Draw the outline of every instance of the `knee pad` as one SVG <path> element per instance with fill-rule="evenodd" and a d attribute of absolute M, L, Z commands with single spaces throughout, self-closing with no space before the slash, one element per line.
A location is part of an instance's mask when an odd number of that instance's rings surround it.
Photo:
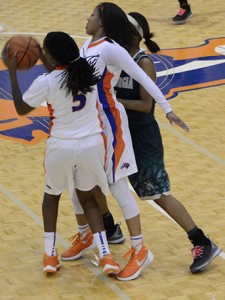
<path fill-rule="evenodd" d="M 111 193 L 118 203 L 123 213 L 125 219 L 130 219 L 138 215 L 139 215 L 140 211 L 137 203 L 134 196 L 129 188 L 126 178 L 122 178 L 117 181 L 109 186 L 110 188 Z"/>

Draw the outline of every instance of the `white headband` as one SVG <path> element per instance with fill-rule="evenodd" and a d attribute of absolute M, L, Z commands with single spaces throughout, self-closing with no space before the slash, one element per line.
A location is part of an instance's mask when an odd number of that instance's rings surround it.
<path fill-rule="evenodd" d="M 131 15 L 127 15 L 127 17 L 129 21 L 135 28 L 139 33 L 143 39 L 143 31 L 141 27 L 138 23 Z"/>

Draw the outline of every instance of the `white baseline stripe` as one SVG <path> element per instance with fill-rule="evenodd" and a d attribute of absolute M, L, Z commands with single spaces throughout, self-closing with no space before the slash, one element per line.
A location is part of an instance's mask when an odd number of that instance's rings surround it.
<path fill-rule="evenodd" d="M 153 207 L 164 215 L 172 221 L 177 224 L 177 222 L 173 219 L 159 206 L 152 200 L 142 200 L 145 201 L 150 205 L 153 206 Z M 136 195 L 136 193 L 129 181 L 128 180 L 128 185 L 131 191 L 135 193 Z"/>
<path fill-rule="evenodd" d="M 179 224 L 173 219 L 159 206 L 152 200 L 144 200 L 142 201 L 146 201 L 146 202 L 157 210 L 173 222 L 177 224 L 179 227 Z M 128 180 L 128 185 L 131 191 L 135 193 L 136 194 L 132 186 Z M 225 260 L 225 254 L 222 250 L 221 253 L 219 255 L 221 258 Z"/>
<path fill-rule="evenodd" d="M 176 67 L 163 71 L 156 72 L 158 77 L 171 75 L 171 74 L 184 72 L 191 71 L 203 68 L 225 63 L 225 60 L 223 59 L 219 60 L 203 61 L 195 61 L 188 63 L 185 64 L 178 67 Z"/>
<path fill-rule="evenodd" d="M 198 151 L 203 153 L 209 157 L 216 161 L 220 164 L 225 165 L 225 161 L 221 159 L 212 153 L 207 150 L 203 147 L 195 143 L 189 139 L 185 137 L 181 134 L 172 128 L 163 123 L 159 121 L 156 122 L 158 122 L 160 126 L 169 131 L 178 137 L 182 140 L 186 142 L 187 144 L 191 145 L 198 150 Z M 28 33 L 24 33 L 12 31 L 13 32 L 1 32 L 0 34 L 10 35 L 19 34 L 42 35 L 40 36 L 43 36 L 47 34 L 45 33 L 34 33 L 30 32 Z M 171 220 L 176 223 L 172 218 L 157 205 L 153 202 L 155 201 L 147 200 L 149 204 L 156 208 L 158 210 Z M 86 39 L 87 37 L 72 35 L 71 34 L 72 37 L 77 38 Z M 221 252 L 220 256 L 224 259 L 225 259 L 225 253 L 223 252 Z M 134 191 L 131 185 L 130 186 L 131 190 L 133 190 Z M 1 183 L 0 185 L 0 190 L 1 188 Z M 124 295 L 127 297 L 129 296 Z M 124 299 L 126 298 L 121 298 Z"/>
<path fill-rule="evenodd" d="M 162 127 L 171 133 L 176 136 L 183 141 L 199 151 L 200 152 L 222 165 L 225 165 L 225 161 L 212 153 L 208 151 L 208 150 L 194 142 L 177 131 L 178 130 L 173 129 L 171 125 L 169 125 L 169 126 L 164 123 L 161 122 L 157 120 L 158 123 L 160 127 Z"/>
<path fill-rule="evenodd" d="M 159 121 L 157 121 L 160 127 L 162 127 L 173 134 L 180 138 L 183 141 L 190 145 L 197 150 L 222 165 L 225 165 L 225 161 L 212 153 L 208 151 L 208 150 L 194 142 L 188 138 L 184 136 L 180 133 L 174 129 L 164 123 Z M 225 253 L 222 251 L 219 255 L 221 258 L 225 260 Z M 167 213 L 162 210 L 160 210 L 162 213 L 171 219 L 171 218 Z M 148 201 L 148 203 L 158 209 L 158 205 L 152 205 L 152 201 Z M 173 219 L 172 220 L 176 223 Z"/>
<path fill-rule="evenodd" d="M 91 271 L 96 276 L 102 280 L 119 298 L 119 299 L 126 300 L 130 300 L 131 298 L 127 295 L 102 273 L 101 270 L 96 269 L 96 267 L 92 267 L 90 266 L 91 262 L 87 259 L 83 259 L 85 267 Z M 42 219 L 38 216 L 24 204 L 21 200 L 16 197 L 5 187 L 0 183 L 0 191 L 4 194 L 17 206 L 39 225 L 43 228 L 43 223 Z M 70 245 L 65 239 L 58 234 L 57 235 L 57 241 L 61 243 L 64 247 L 69 247 Z"/>
<path fill-rule="evenodd" d="M 2 35 L 17 35 L 21 34 L 25 35 L 40 36 L 44 36 L 48 33 L 31 32 L 15 32 L 17 31 L 5 32 L 4 31 L 0 33 Z M 73 35 L 69 35 L 74 38 L 86 39 L 89 37 L 87 36 L 83 36 Z"/>

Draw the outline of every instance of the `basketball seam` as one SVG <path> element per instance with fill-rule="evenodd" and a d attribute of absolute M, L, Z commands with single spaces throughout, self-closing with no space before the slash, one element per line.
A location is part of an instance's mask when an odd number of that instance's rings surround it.
<path fill-rule="evenodd" d="M 20 64 L 26 55 L 31 44 L 32 38 L 30 38 L 28 45 L 25 51 L 24 52 L 24 53 L 17 65 L 19 67 Z M 30 64 L 29 65 L 30 67 Z"/>

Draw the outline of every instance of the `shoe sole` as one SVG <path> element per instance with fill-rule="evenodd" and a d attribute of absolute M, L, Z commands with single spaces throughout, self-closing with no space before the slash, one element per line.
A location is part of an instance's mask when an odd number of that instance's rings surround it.
<path fill-rule="evenodd" d="M 122 238 L 114 240 L 108 240 L 108 244 L 120 244 L 124 243 L 125 239 L 123 236 Z"/>
<path fill-rule="evenodd" d="M 213 260 L 215 258 L 220 254 L 222 250 L 221 248 L 217 248 L 217 249 L 214 253 L 210 260 L 208 261 L 204 264 L 198 268 L 192 269 L 190 269 L 191 273 L 194 273 L 192 274 L 204 271 L 205 269 Z"/>
<path fill-rule="evenodd" d="M 144 263 L 143 264 L 136 273 L 129 277 L 125 277 L 127 278 L 117 276 L 117 279 L 121 281 L 127 281 L 135 279 L 139 276 L 144 268 L 151 264 L 154 259 L 154 254 L 150 251 L 148 251 L 148 254 L 146 259 Z"/>
<path fill-rule="evenodd" d="M 60 260 L 67 261 L 71 261 L 79 259 L 83 254 L 92 249 L 96 248 L 96 246 L 94 242 L 87 248 L 86 248 L 83 250 L 78 254 L 72 257 L 62 257 L 61 255 Z"/>
<path fill-rule="evenodd" d="M 181 25 L 185 23 L 186 23 L 187 20 L 193 17 L 193 13 L 191 13 L 185 20 L 179 21 L 174 21 L 172 20 L 173 23 L 177 25 Z"/>
<path fill-rule="evenodd" d="M 43 268 L 43 272 L 48 273 L 52 273 L 56 272 L 61 268 L 61 264 L 59 264 L 54 267 L 50 265 L 48 265 Z"/>
<path fill-rule="evenodd" d="M 103 269 L 103 273 L 106 275 L 111 276 L 115 276 L 120 272 L 120 268 L 118 267 L 113 267 L 109 265 L 108 265 L 105 270 L 105 266 Z"/>

